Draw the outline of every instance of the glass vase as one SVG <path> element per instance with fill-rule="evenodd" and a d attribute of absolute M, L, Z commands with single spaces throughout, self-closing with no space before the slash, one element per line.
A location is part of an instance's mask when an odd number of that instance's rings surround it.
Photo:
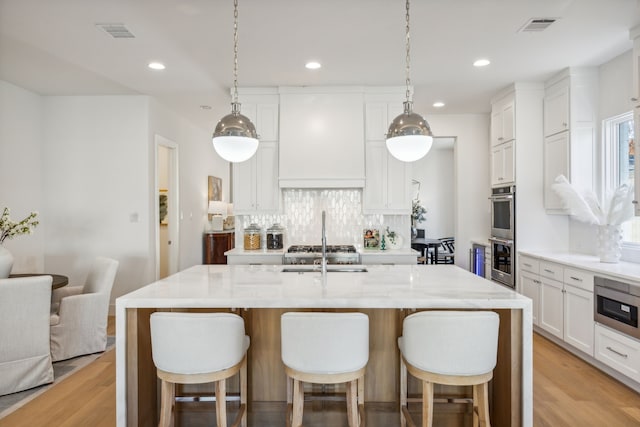
<path fill-rule="evenodd" d="M 601 262 L 606 263 L 615 263 L 619 262 L 621 255 L 622 229 L 620 225 L 602 225 L 598 227 L 598 254 Z"/>

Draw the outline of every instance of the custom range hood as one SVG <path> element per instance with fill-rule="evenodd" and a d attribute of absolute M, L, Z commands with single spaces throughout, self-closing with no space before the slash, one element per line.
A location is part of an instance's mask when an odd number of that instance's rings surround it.
<path fill-rule="evenodd" d="M 285 188 L 364 188 L 365 180 L 364 119 L 364 93 L 362 88 L 350 87 L 280 87 L 279 187 Z"/>

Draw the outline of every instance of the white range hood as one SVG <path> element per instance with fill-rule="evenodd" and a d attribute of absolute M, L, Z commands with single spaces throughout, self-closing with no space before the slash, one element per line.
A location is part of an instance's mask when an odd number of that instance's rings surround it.
<path fill-rule="evenodd" d="M 362 88 L 348 87 L 280 87 L 279 183 L 281 188 L 363 188 L 365 181 L 364 128 L 364 94 Z"/>

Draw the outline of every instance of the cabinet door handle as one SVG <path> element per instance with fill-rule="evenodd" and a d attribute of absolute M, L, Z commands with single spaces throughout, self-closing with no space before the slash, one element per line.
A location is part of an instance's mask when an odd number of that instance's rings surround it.
<path fill-rule="evenodd" d="M 633 204 L 637 205 L 638 203 L 638 201 L 637 200 L 633 200 L 632 203 Z"/>
<path fill-rule="evenodd" d="M 523 263 L 524 266 L 528 267 L 532 267 L 532 265 L 528 263 Z"/>
<path fill-rule="evenodd" d="M 537 280 L 533 280 L 533 282 L 537 284 L 541 284 L 541 281 Z"/>
<path fill-rule="evenodd" d="M 638 101 L 638 98 L 637 97 L 633 97 L 629 99 L 634 102 Z"/>
<path fill-rule="evenodd" d="M 501 141 L 505 138 L 502 137 L 498 137 L 498 140 Z"/>
<path fill-rule="evenodd" d="M 628 355 L 617 351 L 612 348 L 608 346 L 607 345 L 606 349 L 626 359 L 627 357 L 628 359 Z"/>
<path fill-rule="evenodd" d="M 574 277 L 575 276 L 570 276 L 570 279 L 581 282 L 584 281 L 580 278 Z"/>
<path fill-rule="evenodd" d="M 565 122 L 562 123 L 563 127 L 567 127 L 567 123 Z"/>
<path fill-rule="evenodd" d="M 544 271 L 551 274 L 555 274 L 554 271 L 548 269 L 544 269 Z"/>

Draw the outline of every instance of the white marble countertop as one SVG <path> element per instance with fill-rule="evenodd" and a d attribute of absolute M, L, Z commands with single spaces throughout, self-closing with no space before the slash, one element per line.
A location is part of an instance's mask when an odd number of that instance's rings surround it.
<path fill-rule="evenodd" d="M 291 308 L 295 307 L 316 308 L 510 308 L 521 309 L 530 307 L 531 301 L 524 296 L 453 265 L 370 265 L 367 272 L 330 272 L 323 278 L 319 272 L 282 272 L 283 268 L 305 268 L 300 266 L 248 265 L 197 265 L 120 297 L 116 301 L 116 308 L 151 307 L 160 308 L 183 307 Z"/>
<path fill-rule="evenodd" d="M 225 252 L 226 256 L 232 255 L 233 256 L 248 256 L 253 255 L 268 256 L 281 257 L 286 251 L 286 249 L 270 250 L 272 249 L 246 250 L 242 248 L 235 248 Z M 358 253 L 366 255 L 380 256 L 391 255 L 397 255 L 418 256 L 419 252 L 411 248 L 401 248 L 397 249 L 378 250 L 362 249 L 357 249 Z"/>
<path fill-rule="evenodd" d="M 634 282 L 634 284 L 640 284 L 640 264 L 621 261 L 617 263 L 602 263 L 597 256 L 563 252 L 535 251 L 518 251 L 520 255 L 535 257 L 547 261 L 561 263 L 573 267 L 587 270 L 597 274 L 607 275 L 622 280 Z"/>
<path fill-rule="evenodd" d="M 409 247 L 410 248 L 387 249 L 383 250 L 367 249 L 359 249 L 358 251 L 361 255 L 384 256 L 394 255 L 419 256 L 420 252 L 413 249 Z"/>

